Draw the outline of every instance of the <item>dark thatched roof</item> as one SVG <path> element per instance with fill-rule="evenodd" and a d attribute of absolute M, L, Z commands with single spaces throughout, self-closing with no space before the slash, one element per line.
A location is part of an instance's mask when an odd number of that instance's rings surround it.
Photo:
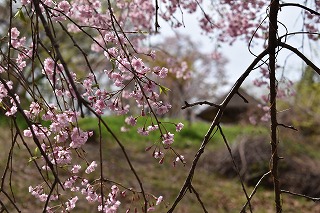
<path fill-rule="evenodd" d="M 247 120 L 248 114 L 253 113 L 253 111 L 257 111 L 258 107 L 257 106 L 259 103 L 255 98 L 251 96 L 244 90 L 240 88 L 238 91 L 246 100 L 248 102 L 245 102 L 243 98 L 236 94 L 233 96 L 225 110 L 223 115 L 222 122 L 227 123 L 237 123 L 242 121 Z M 196 115 L 197 117 L 202 119 L 206 121 L 212 121 L 214 118 L 217 112 L 218 111 L 216 107 L 212 107 L 210 106 L 205 109 Z M 222 103 L 225 98 L 227 94 L 217 100 L 215 103 L 218 104 Z"/>

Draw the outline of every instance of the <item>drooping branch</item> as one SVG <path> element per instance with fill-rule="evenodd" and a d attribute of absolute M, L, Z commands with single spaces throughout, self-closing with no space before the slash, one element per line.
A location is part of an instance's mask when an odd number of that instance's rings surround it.
<path fill-rule="evenodd" d="M 59 45 L 54 37 L 53 32 L 51 31 L 47 21 L 46 20 L 41 10 L 40 5 L 40 1 L 38 0 L 33 0 L 34 4 L 35 10 L 41 21 L 46 33 L 46 36 L 49 38 L 53 48 L 54 49 L 57 56 L 57 58 L 61 63 L 63 67 L 68 78 L 70 84 L 74 92 L 79 103 L 79 105 L 81 112 L 82 117 L 83 115 L 83 111 L 82 106 L 85 101 L 80 94 L 71 75 L 71 73 L 60 51 Z"/>
<path fill-rule="evenodd" d="M 293 6 L 294 7 L 298 7 L 303 9 L 311 13 L 312 14 L 314 14 L 320 16 L 320 13 L 314 10 L 310 9 L 310 8 L 300 4 L 296 3 L 284 3 L 279 5 L 280 8 L 285 7 Z"/>
<path fill-rule="evenodd" d="M 181 109 L 185 109 L 191 107 L 199 105 L 207 105 L 212 106 L 218 108 L 220 108 L 220 105 L 216 104 L 206 101 L 202 101 L 196 102 L 191 104 L 186 101 L 185 100 L 185 105 L 181 107 Z"/>
<path fill-rule="evenodd" d="M 196 196 L 198 201 L 200 204 L 202 208 L 205 213 L 208 213 L 208 211 L 207 211 L 203 202 L 200 197 L 200 195 L 195 189 L 192 184 L 190 187 L 190 190 L 194 193 L 195 193 Z"/>
<path fill-rule="evenodd" d="M 314 69 L 314 71 L 318 73 L 319 76 L 320 74 L 320 68 L 318 67 L 311 61 L 301 52 L 296 48 L 295 48 L 292 46 L 282 42 L 279 42 L 278 45 L 279 46 L 287 49 L 291 51 L 297 55 L 299 57 L 309 66 Z"/>
<path fill-rule="evenodd" d="M 85 101 L 84 106 L 88 108 L 98 119 L 99 123 L 99 127 L 104 126 L 105 128 L 111 135 L 115 140 L 121 149 L 121 150 L 124 155 L 127 162 L 139 185 L 141 191 L 139 192 L 142 194 L 144 201 L 144 212 L 147 212 L 147 207 L 146 209 L 147 203 L 146 194 L 144 189 L 142 181 L 139 176 L 133 165 L 127 152 L 125 147 L 116 135 L 109 126 L 102 118 L 100 115 L 98 115 Z M 103 180 L 104 181 L 106 179 L 102 178 L 101 181 Z M 101 137 L 100 139 L 100 145 L 101 143 Z M 101 136 L 101 131 L 100 134 Z"/>
<path fill-rule="evenodd" d="M 144 212 L 148 211 L 147 210 L 147 201 L 145 193 L 142 182 L 134 168 L 126 151 L 124 146 L 117 137 L 108 125 L 102 120 L 101 116 L 96 113 L 90 106 L 87 101 L 83 99 L 76 87 L 74 80 L 72 79 L 71 72 L 70 72 L 66 63 L 60 51 L 59 45 L 54 37 L 44 16 L 41 11 L 40 6 L 40 1 L 38 0 L 34 0 L 35 8 L 37 13 L 40 18 L 43 25 L 45 29 L 46 34 L 49 39 L 57 55 L 57 58 L 61 63 L 63 67 L 68 78 L 69 82 L 75 93 L 75 94 L 80 106 L 81 112 L 83 114 L 82 110 L 82 106 L 84 106 L 88 109 L 98 118 L 101 123 L 107 130 L 112 136 L 120 147 L 122 151 L 125 156 L 125 158 L 128 163 L 131 170 L 135 176 L 140 187 L 142 196 L 143 196 L 144 202 Z M 109 0 L 108 5 L 109 3 L 109 10 L 112 11 L 110 7 L 111 4 Z M 113 22 L 112 22 L 114 29 L 115 33 L 117 31 L 116 30 Z M 120 40 L 119 36 L 117 35 L 119 40 Z M 122 48 L 125 49 L 124 48 L 121 43 Z M 103 176 L 100 178 L 103 180 Z M 113 15 L 112 16 L 114 19 Z M 100 152 L 101 154 L 101 149 Z"/>
<path fill-rule="evenodd" d="M 34 142 L 38 148 L 45 161 L 48 165 L 55 179 L 64 190 L 64 187 L 61 181 L 53 164 L 50 160 L 49 158 L 42 148 L 39 140 L 36 135 L 35 131 L 33 129 L 33 125 L 34 123 L 30 121 L 20 104 L 16 97 L 9 88 L 4 80 L 5 79 L 0 78 L 0 83 L 2 83 L 2 84 L 8 92 L 9 96 L 11 97 L 17 108 L 17 111 L 20 113 L 30 129 L 33 139 Z"/>
<path fill-rule="evenodd" d="M 271 171 L 270 171 L 266 173 L 259 179 L 259 180 L 255 186 L 252 192 L 249 197 L 249 199 L 245 204 L 240 212 L 242 213 L 246 212 L 245 211 L 246 206 L 250 203 L 249 202 L 252 198 L 256 192 L 261 183 L 261 182 L 265 177 L 271 173 Z"/>
<path fill-rule="evenodd" d="M 247 202 L 249 205 L 249 209 L 251 213 L 252 213 L 252 208 L 251 204 L 250 199 L 247 192 L 245 188 L 243 179 L 240 173 L 240 171 L 236 163 L 230 147 L 225 135 L 220 125 L 218 125 L 218 128 L 225 144 L 227 148 L 233 164 L 240 181 L 241 185 L 247 200 Z"/>
<path fill-rule="evenodd" d="M 282 193 L 290 194 L 291 195 L 305 198 L 311 200 L 315 202 L 320 202 L 320 198 L 318 197 L 312 197 L 305 195 L 289 191 L 285 190 L 281 190 Z"/>

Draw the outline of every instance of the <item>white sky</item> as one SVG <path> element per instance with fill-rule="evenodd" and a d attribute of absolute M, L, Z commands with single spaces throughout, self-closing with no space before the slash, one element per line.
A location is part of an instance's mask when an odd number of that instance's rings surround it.
<path fill-rule="evenodd" d="M 221 49 L 224 55 L 228 58 L 229 62 L 226 66 L 226 71 L 230 85 L 233 84 L 255 58 L 249 52 L 247 46 L 244 41 L 237 41 L 231 46 L 228 44 L 223 44 Z M 178 30 L 179 33 L 189 35 L 193 41 L 202 43 L 203 52 L 209 52 L 213 49 L 215 44 L 205 35 L 202 35 L 197 20 L 197 14 L 191 16 L 184 12 L 184 19 L 185 27 Z M 289 28 L 289 31 L 294 29 L 297 30 L 301 29 L 301 20 L 296 20 L 301 11 L 302 10 L 291 8 L 283 8 L 279 15 L 280 20 Z M 296 56 L 292 55 L 287 62 L 285 74 L 290 80 L 297 81 L 301 75 L 301 68 L 304 63 Z M 160 22 L 161 30 L 160 28 L 161 35 L 154 40 L 163 39 L 164 36 L 170 36 L 174 35 L 173 31 L 167 23 Z M 283 65 L 283 61 L 287 58 L 289 52 L 285 50 L 279 54 L 278 63 Z M 301 44 L 301 37 L 295 38 L 290 38 L 288 42 L 292 45 L 299 47 Z M 250 85 L 252 84 L 252 80 L 260 76 L 258 70 L 251 74 L 245 84 Z M 309 59 L 314 59 L 316 55 L 312 56 L 310 53 L 308 43 L 305 48 L 305 52 Z M 254 49 L 254 53 L 259 54 L 262 50 L 262 42 L 261 45 L 255 45 L 258 47 Z M 283 31 L 283 27 L 279 25 L 280 35 Z M 295 2 L 301 2 L 301 0 L 296 0 Z"/>

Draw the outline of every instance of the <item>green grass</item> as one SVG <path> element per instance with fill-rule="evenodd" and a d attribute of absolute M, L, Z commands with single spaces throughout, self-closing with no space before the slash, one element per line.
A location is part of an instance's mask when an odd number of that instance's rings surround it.
<path fill-rule="evenodd" d="M 161 119 L 162 129 L 163 133 L 167 131 L 175 134 L 175 141 L 172 146 L 176 148 L 182 149 L 194 147 L 199 147 L 204 137 L 210 126 L 209 123 L 199 121 L 188 124 L 187 121 L 175 119 Z M 155 143 L 161 143 L 161 133 L 158 131 L 151 132 L 148 136 L 142 136 L 137 133 L 137 128 L 150 125 L 150 121 L 139 118 L 136 127 L 128 127 L 124 122 L 124 118 L 112 116 L 103 118 L 112 131 L 124 145 L 133 146 L 139 149 L 143 148 L 143 149 Z M 260 127 L 248 125 L 222 125 L 223 131 L 227 138 L 228 142 L 233 142 L 238 137 L 242 135 L 249 135 L 258 134 L 263 135 L 267 134 L 267 129 L 264 127 Z M 94 130 L 95 133 L 100 133 L 97 119 L 93 118 L 87 118 L 79 120 L 79 126 L 86 130 Z M 223 143 L 223 139 L 218 131 L 214 136 L 209 146 L 214 147 L 220 147 Z M 114 141 L 111 136 L 103 126 L 101 129 L 102 134 L 102 138 L 107 139 L 107 141 Z M 181 122 L 185 125 L 181 132 L 175 132 L 175 124 L 179 122 Z M 120 129 L 123 125 L 130 129 L 126 132 L 121 132 Z M 96 140 L 98 140 L 99 134 L 96 134 Z"/>
<path fill-rule="evenodd" d="M 186 167 L 179 163 L 176 167 L 172 167 L 172 160 L 176 157 L 169 152 L 163 164 L 159 164 L 157 159 L 152 158 L 152 151 L 144 152 L 145 148 L 155 143 L 161 145 L 160 133 L 156 131 L 148 136 L 141 136 L 136 133 L 137 127 L 133 127 L 127 132 L 120 132 L 120 127 L 124 125 L 124 118 L 111 116 L 103 118 L 125 147 L 133 165 L 142 180 L 146 191 L 152 193 L 156 196 L 163 195 L 166 201 L 155 211 L 160 213 L 167 212 L 166 203 L 169 207 L 177 195 L 185 179 L 193 159 L 210 125 L 209 123 L 195 122 L 189 125 L 186 121 L 181 121 L 186 124 L 181 132 L 175 132 L 175 127 L 172 123 L 177 123 L 181 120 L 173 119 L 165 119 L 161 120 L 168 130 L 175 133 L 175 141 L 172 146 L 178 152 L 186 157 Z M 204 162 L 207 159 L 201 159 L 193 180 L 193 185 L 199 193 L 209 212 L 239 212 L 245 201 L 245 197 L 238 179 L 227 179 L 218 175 L 207 169 Z M 30 196 L 27 190 L 28 185 L 33 185 L 39 181 L 38 173 L 28 161 L 27 150 L 23 149 L 15 149 L 13 161 L 15 170 L 13 177 L 14 190 L 18 201 L 22 201 L 19 206 L 25 208 L 25 212 L 39 212 L 42 205 Z M 128 187 L 132 187 L 139 190 L 139 186 L 126 161 L 122 152 L 106 129 L 102 128 L 103 153 L 104 167 L 104 174 L 108 179 L 116 181 Z M 268 135 L 268 128 L 248 125 L 221 125 L 229 143 L 234 143 L 239 136 L 248 135 Z M 273 201 L 273 192 L 261 187 L 252 202 L 255 212 L 274 212 Z M 287 195 L 283 195 L 284 212 L 298 212 L 302 209 L 308 212 L 315 212 L 315 204 L 301 199 L 294 199 Z M 307 146 L 303 143 L 292 142 L 297 138 L 294 134 L 291 138 L 285 134 L 281 139 L 283 145 L 294 154 L 305 152 L 316 155 L 316 149 L 311 148 L 314 144 Z M 175 213 L 196 212 L 202 212 L 200 205 L 193 193 L 187 192 L 185 197 L 178 206 Z M 128 206 L 140 208 L 141 198 L 136 194 L 128 193 L 126 198 L 121 198 L 122 203 L 120 212 L 124 212 Z M 91 118 L 79 119 L 79 126 L 86 130 L 94 130 L 98 141 L 99 126 L 97 119 Z M 86 144 L 84 148 L 88 161 L 96 160 L 99 152 L 99 142 Z M 221 135 L 217 132 L 211 140 L 207 147 L 208 151 L 225 148 Z M 7 135 L 0 136 L 0 149 L 7 152 L 9 148 L 7 142 L 10 135 L 6 128 Z M 83 205 L 75 211 L 80 213 L 91 212 L 97 207 L 90 205 Z M 1 155 L 0 160 L 0 168 L 4 168 L 5 155 Z M 143 126 L 145 121 L 141 118 L 136 126 Z M 247 187 L 248 192 L 252 192 L 252 187 Z M 129 203 L 133 198 L 136 202 Z"/>

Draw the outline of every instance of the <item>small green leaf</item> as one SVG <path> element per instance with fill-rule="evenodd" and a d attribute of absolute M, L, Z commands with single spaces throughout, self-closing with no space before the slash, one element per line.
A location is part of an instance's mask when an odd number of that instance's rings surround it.
<path fill-rule="evenodd" d="M 36 156 L 39 152 L 39 148 L 37 146 L 34 151 L 34 155 Z"/>
<path fill-rule="evenodd" d="M 167 92 L 171 90 L 170 89 L 164 86 L 160 85 L 159 86 L 159 91 L 161 95 L 162 91 L 166 96 L 167 94 Z"/>
<path fill-rule="evenodd" d="M 21 7 L 16 13 L 14 16 L 15 19 L 19 19 L 18 18 L 24 22 L 26 23 L 27 22 L 23 12 L 22 13 Z"/>
<path fill-rule="evenodd" d="M 28 163 L 29 163 L 37 159 L 39 157 L 34 156 L 32 157 L 30 157 L 28 161 Z"/>
<path fill-rule="evenodd" d="M 149 32 L 141 30 L 138 30 L 138 33 L 146 35 L 150 34 L 149 33 Z"/>
<path fill-rule="evenodd" d="M 94 84 L 90 87 L 92 88 L 96 88 L 99 87 L 99 84 Z"/>
<path fill-rule="evenodd" d="M 115 70 L 116 66 L 116 58 L 111 58 L 110 60 L 112 67 L 112 71 Z"/>

